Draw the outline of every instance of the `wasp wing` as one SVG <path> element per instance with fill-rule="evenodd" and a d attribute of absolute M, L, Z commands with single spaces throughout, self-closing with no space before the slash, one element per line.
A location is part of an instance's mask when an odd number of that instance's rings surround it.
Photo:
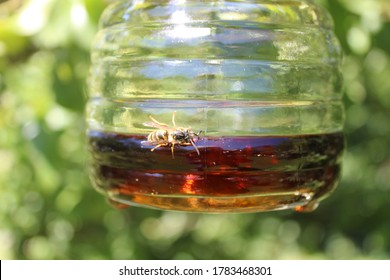
<path fill-rule="evenodd" d="M 141 146 L 150 146 L 154 144 L 148 141 L 141 141 Z"/>
<path fill-rule="evenodd" d="M 159 129 L 163 129 L 165 130 L 169 128 L 168 124 L 162 123 L 156 120 L 151 116 L 148 117 L 153 121 L 149 122 L 144 122 L 143 125 L 149 127 L 157 128 Z"/>
<path fill-rule="evenodd" d="M 164 130 L 168 129 L 168 125 L 163 124 L 159 123 L 160 124 L 153 122 L 144 122 L 143 125 L 147 127 L 151 127 L 159 129 L 164 129 Z"/>

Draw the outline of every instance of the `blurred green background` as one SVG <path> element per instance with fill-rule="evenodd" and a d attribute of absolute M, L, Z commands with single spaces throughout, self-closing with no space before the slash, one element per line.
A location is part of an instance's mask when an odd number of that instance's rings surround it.
<path fill-rule="evenodd" d="M 133 208 L 121 211 L 113 208 L 90 185 L 86 171 L 85 125 L 83 111 L 86 98 L 86 77 L 89 65 L 89 47 L 97 28 L 98 19 L 108 0 L 36 0 L 26 1 L 0 1 L 0 259 L 390 259 L 390 31 L 390 0 L 319 0 L 334 17 L 336 33 L 342 44 L 345 54 L 343 70 L 345 79 L 346 131 L 348 148 L 345 154 L 341 185 L 314 213 L 300 214 L 288 211 L 251 214 L 217 215 L 189 214 Z"/>

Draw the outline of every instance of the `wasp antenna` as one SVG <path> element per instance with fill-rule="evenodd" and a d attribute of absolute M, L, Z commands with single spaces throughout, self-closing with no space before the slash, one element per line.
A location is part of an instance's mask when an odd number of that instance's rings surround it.
<path fill-rule="evenodd" d="M 198 133 L 194 133 L 195 136 L 197 136 L 198 141 L 199 139 L 200 134 L 204 131 L 200 130 Z"/>

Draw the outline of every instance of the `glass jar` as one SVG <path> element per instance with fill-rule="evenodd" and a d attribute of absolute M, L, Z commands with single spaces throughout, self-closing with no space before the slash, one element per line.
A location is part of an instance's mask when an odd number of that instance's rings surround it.
<path fill-rule="evenodd" d="M 102 16 L 99 30 L 92 48 L 92 64 L 89 82 L 89 99 L 87 108 L 88 140 L 91 157 L 91 177 L 95 187 L 119 206 L 135 205 L 161 209 L 200 212 L 251 212 L 293 208 L 299 211 L 310 211 L 335 188 L 340 172 L 340 164 L 344 143 L 342 130 L 344 114 L 341 98 L 342 78 L 340 69 L 341 49 L 332 29 L 332 21 L 326 11 L 310 1 L 296 0 L 201 1 L 197 0 L 135 0 L 118 2 L 108 7 Z"/>

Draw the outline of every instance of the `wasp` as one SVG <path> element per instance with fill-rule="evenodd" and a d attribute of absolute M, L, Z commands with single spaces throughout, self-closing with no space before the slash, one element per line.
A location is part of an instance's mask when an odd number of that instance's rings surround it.
<path fill-rule="evenodd" d="M 172 123 L 173 127 L 169 127 L 167 124 L 159 122 L 150 115 L 151 122 L 146 122 L 142 124 L 145 126 L 156 128 L 158 128 L 147 136 L 147 141 L 143 141 L 151 145 L 155 145 L 155 147 L 151 149 L 152 152 L 157 149 L 161 147 L 170 147 L 172 154 L 172 158 L 174 158 L 174 149 L 175 145 L 184 146 L 188 146 L 192 145 L 195 149 L 198 155 L 201 155 L 197 147 L 194 142 L 194 139 L 196 136 L 199 141 L 199 136 L 202 131 L 196 133 L 190 128 L 176 127 L 175 118 L 176 112 L 173 112 L 172 119 Z"/>

